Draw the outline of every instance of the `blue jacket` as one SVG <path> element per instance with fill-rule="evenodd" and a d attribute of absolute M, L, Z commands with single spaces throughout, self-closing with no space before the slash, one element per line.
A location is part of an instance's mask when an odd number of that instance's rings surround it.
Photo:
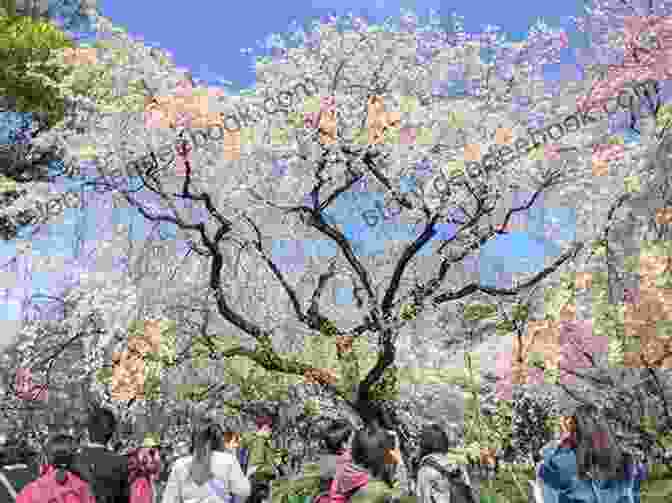
<path fill-rule="evenodd" d="M 578 478 L 575 450 L 567 447 L 561 447 L 557 448 L 553 446 L 543 449 L 543 460 L 537 473 L 542 486 L 544 498 L 544 503 L 640 503 L 640 484 L 645 475 L 642 465 L 627 465 L 625 480 L 582 480 Z"/>

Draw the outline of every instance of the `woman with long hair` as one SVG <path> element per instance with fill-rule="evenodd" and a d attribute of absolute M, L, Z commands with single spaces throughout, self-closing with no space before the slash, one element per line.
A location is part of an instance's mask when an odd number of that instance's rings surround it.
<path fill-rule="evenodd" d="M 420 450 L 418 458 L 417 475 L 417 497 L 418 503 L 430 503 L 447 502 L 451 503 L 474 500 L 478 502 L 477 493 L 472 487 L 472 482 L 466 466 L 461 466 L 447 456 L 448 451 L 458 446 L 459 436 L 464 434 L 462 428 L 457 425 L 451 425 L 445 429 L 440 425 L 435 423 L 423 427 L 420 438 Z"/>
<path fill-rule="evenodd" d="M 353 435 L 351 450 L 352 462 L 345 465 L 343 473 L 337 475 L 332 486 L 330 493 L 332 503 L 341 503 L 348 500 L 352 503 L 381 503 L 388 497 L 395 499 L 401 498 L 401 491 L 393 486 L 386 473 L 386 466 L 387 462 L 399 463 L 401 455 L 396 444 L 395 437 L 389 432 L 378 427 L 369 427 L 358 431 Z"/>
<path fill-rule="evenodd" d="M 249 481 L 243 474 L 239 464 L 231 452 L 225 451 L 223 430 L 219 425 L 210 419 L 201 419 L 196 422 L 192 431 L 192 443 L 191 447 L 192 455 L 176 460 L 163 493 L 162 503 L 195 503 L 209 497 L 214 497 L 222 502 L 229 502 L 231 494 L 246 498 L 250 496 L 251 489 Z"/>
<path fill-rule="evenodd" d="M 617 446 L 612 428 L 596 407 L 588 405 L 579 406 L 573 415 L 560 417 L 562 434 L 559 442 L 544 449 L 543 460 L 540 464 L 537 474 L 541 483 L 544 501 L 557 501 L 557 503 L 580 501 L 595 503 L 610 502 L 639 503 L 639 486 L 636 482 L 637 475 L 632 458 Z"/>

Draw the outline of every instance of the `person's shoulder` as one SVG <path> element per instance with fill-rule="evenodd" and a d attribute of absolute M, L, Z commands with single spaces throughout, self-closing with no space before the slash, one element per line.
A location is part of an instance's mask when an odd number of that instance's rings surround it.
<path fill-rule="evenodd" d="M 185 456 L 177 458 L 174 462 L 172 466 L 182 468 L 184 467 L 191 463 L 193 459 L 193 456 L 189 455 L 190 456 Z"/>
<path fill-rule="evenodd" d="M 221 462 L 227 462 L 231 463 L 236 459 L 232 453 L 226 451 L 222 451 L 216 450 L 212 452 L 212 456 L 216 461 Z"/>

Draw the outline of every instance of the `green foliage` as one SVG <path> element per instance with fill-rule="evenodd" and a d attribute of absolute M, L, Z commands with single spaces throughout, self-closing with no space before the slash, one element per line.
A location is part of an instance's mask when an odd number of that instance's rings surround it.
<path fill-rule="evenodd" d="M 555 320 L 559 319 L 561 310 L 564 306 L 573 302 L 575 297 L 574 290 L 573 288 L 566 288 L 566 286 L 561 284 L 560 286 L 546 289 L 544 293 L 545 315 L 545 319 Z"/>
<path fill-rule="evenodd" d="M 607 248 L 607 242 L 604 240 L 595 240 L 592 244 L 592 249 L 594 254 L 599 257 L 603 257 L 606 256 Z"/>
<path fill-rule="evenodd" d="M 306 337 L 304 344 L 304 349 L 300 355 L 300 360 L 313 367 L 336 370 L 339 366 L 338 362 L 337 349 L 335 344 L 335 340 L 333 336 L 320 333 L 319 335 Z"/>
<path fill-rule="evenodd" d="M 475 303 L 466 306 L 464 310 L 464 319 L 467 321 L 478 321 L 492 318 L 496 313 L 497 309 L 495 305 L 489 304 L 483 304 Z"/>
<path fill-rule="evenodd" d="M 42 76 L 41 80 L 44 85 L 48 86 L 62 98 L 67 96 L 86 97 L 94 101 L 97 109 L 104 113 L 127 112 L 143 112 L 145 105 L 146 91 L 141 79 L 136 79 L 128 83 L 123 89 L 126 93 L 120 94 L 114 74 L 117 67 L 128 62 L 128 48 L 118 48 L 109 43 L 97 42 L 95 46 L 96 50 L 102 54 L 98 55 L 96 61 L 85 64 L 66 64 L 62 55 L 53 58 L 52 63 L 69 68 L 69 72 L 64 76 L 58 79 Z"/>
<path fill-rule="evenodd" d="M 639 255 L 632 255 L 624 258 L 624 271 L 631 273 L 639 273 Z"/>
<path fill-rule="evenodd" d="M 628 176 L 624 178 L 624 187 L 626 192 L 631 193 L 641 192 L 641 181 L 639 176 L 634 175 L 632 176 Z"/>
<path fill-rule="evenodd" d="M 618 340 L 622 340 L 625 334 L 624 315 L 624 308 L 622 305 L 612 304 L 608 302 L 608 295 L 606 291 L 601 289 L 593 284 L 593 301 L 592 305 L 593 315 L 593 333 L 597 336 L 607 336 L 616 338 Z"/>
<path fill-rule="evenodd" d="M 319 400 L 315 399 L 307 399 L 304 404 L 304 412 L 306 416 L 313 416 L 311 417 L 319 416 L 321 409 Z"/>
<path fill-rule="evenodd" d="M 352 394 L 356 391 L 356 387 L 361 379 L 360 372 L 360 364 L 359 359 L 354 350 L 349 352 L 342 354 L 339 361 L 341 378 L 338 384 L 340 391 L 353 398 Z"/>
<path fill-rule="evenodd" d="M 396 365 L 392 365 L 386 368 L 381 377 L 370 389 L 370 398 L 375 401 L 391 401 L 399 399 L 399 370 Z"/>
<path fill-rule="evenodd" d="M 513 332 L 515 327 L 513 321 L 507 320 L 502 320 L 496 324 L 496 333 L 499 335 L 507 335 L 512 332 Z"/>
<path fill-rule="evenodd" d="M 175 360 L 176 354 L 177 328 L 176 322 L 172 320 L 161 320 L 161 342 L 159 354 L 161 361 L 164 366 L 169 366 L 173 364 Z"/>
<path fill-rule="evenodd" d="M 111 384 L 113 375 L 113 371 L 112 367 L 102 367 L 97 370 L 95 375 L 96 381 L 102 384 L 106 385 Z"/>
<path fill-rule="evenodd" d="M 54 125 L 63 118 L 65 111 L 64 99 L 54 89 L 44 83 L 43 77 L 53 80 L 62 80 L 68 73 L 69 69 L 49 61 L 54 50 L 70 47 L 74 47 L 74 43 L 61 31 L 48 21 L 36 20 L 26 16 L 16 17 L 0 16 L 0 90 L 0 95 L 7 95 L 16 99 L 16 111 L 44 114 L 48 126 Z"/>
<path fill-rule="evenodd" d="M 159 398 L 160 394 L 160 372 L 161 366 L 160 362 L 145 362 L 145 370 L 144 391 L 145 399 L 150 400 L 155 400 Z"/>
<path fill-rule="evenodd" d="M 527 356 L 527 362 L 530 367 L 534 367 L 543 369 L 545 365 L 543 356 L 541 353 L 534 351 L 530 351 Z"/>
<path fill-rule="evenodd" d="M 513 410 L 510 402 L 505 400 L 497 400 L 494 413 L 493 415 L 481 415 L 481 422 L 484 428 L 486 438 L 498 448 L 503 450 L 510 446 L 512 442 L 512 424 Z"/>
<path fill-rule="evenodd" d="M 176 394 L 177 400 L 186 400 L 195 402 L 199 402 L 203 401 L 207 397 L 207 393 L 208 385 L 204 384 L 198 384 L 191 383 L 187 384 L 178 384 L 176 387 Z"/>
<path fill-rule="evenodd" d="M 304 476 L 297 479 L 286 479 L 276 480 L 272 482 L 272 503 L 287 503 L 290 497 L 297 497 L 301 498 L 310 496 L 311 497 L 319 493 L 320 483 L 320 473 L 310 473 L 306 474 L 304 469 Z"/>
<path fill-rule="evenodd" d="M 668 104 L 660 107 L 656 116 L 656 128 L 662 129 L 669 126 L 672 122 L 672 105 Z"/>
<path fill-rule="evenodd" d="M 512 312 L 512 316 L 513 320 L 517 321 L 524 322 L 528 319 L 529 313 L 529 307 L 526 305 L 518 304 L 514 304 Z"/>
<path fill-rule="evenodd" d="M 332 337 L 337 335 L 338 331 L 336 325 L 332 321 L 328 320 L 322 320 L 320 327 L 320 332 L 323 336 L 328 337 Z"/>
<path fill-rule="evenodd" d="M 668 289 L 672 289 L 672 272 L 667 271 L 657 277 L 655 283 L 656 288 Z"/>
<path fill-rule="evenodd" d="M 407 304 L 402 306 L 401 310 L 400 315 L 403 320 L 408 321 L 415 319 L 417 315 L 417 309 L 415 305 L 411 304 Z"/>
<path fill-rule="evenodd" d="M 560 368 L 552 368 L 544 367 L 544 379 L 546 383 L 553 384 L 559 384 L 560 378 Z"/>
<path fill-rule="evenodd" d="M 657 336 L 661 338 L 668 338 L 672 337 L 672 320 L 658 320 L 656 323 Z"/>
<path fill-rule="evenodd" d="M 641 253 L 648 255 L 652 255 L 656 256 L 667 257 L 672 256 L 672 241 L 664 240 L 648 240 L 642 242 L 641 249 Z"/>
<path fill-rule="evenodd" d="M 613 336 L 609 338 L 608 355 L 608 361 L 609 365 L 614 366 L 618 366 L 623 365 L 624 361 L 625 353 L 625 345 L 623 340 Z"/>

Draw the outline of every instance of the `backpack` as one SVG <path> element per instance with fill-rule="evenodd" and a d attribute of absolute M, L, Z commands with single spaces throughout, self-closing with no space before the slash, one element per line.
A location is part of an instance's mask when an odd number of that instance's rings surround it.
<path fill-rule="evenodd" d="M 429 455 L 423 458 L 419 466 L 418 471 L 424 466 L 431 467 L 442 475 L 444 479 L 449 481 L 451 485 L 451 503 L 477 503 L 477 499 L 470 481 L 469 476 L 465 469 L 461 467 L 454 471 L 450 471 Z"/>

